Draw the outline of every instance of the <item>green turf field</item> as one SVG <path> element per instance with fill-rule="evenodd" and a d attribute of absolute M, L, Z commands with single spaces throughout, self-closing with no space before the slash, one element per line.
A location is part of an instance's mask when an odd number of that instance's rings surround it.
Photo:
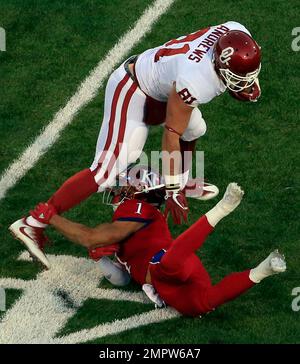
<path fill-rule="evenodd" d="M 285 2 L 278 0 L 217 0 L 191 1 L 176 0 L 168 12 L 163 15 L 153 28 L 130 53 L 135 54 L 173 38 L 205 27 L 234 19 L 244 24 L 262 47 L 263 57 L 261 76 L 262 97 L 257 104 L 239 103 L 227 94 L 200 108 L 209 127 L 207 133 L 198 144 L 198 150 L 205 150 L 205 176 L 223 191 L 229 181 L 238 181 L 246 191 L 244 201 L 234 214 L 223 221 L 201 250 L 200 256 L 215 282 L 230 272 L 252 267 L 277 247 L 286 254 L 288 273 L 268 279 L 239 299 L 220 308 L 202 319 L 177 318 L 93 340 L 98 343 L 300 343 L 299 312 L 292 312 L 292 288 L 300 286 L 299 261 L 299 201 L 299 126 L 300 52 L 291 51 L 292 29 L 300 25 L 300 0 Z M 80 1 L 70 0 L 0 0 L 0 26 L 5 28 L 7 36 L 7 52 L 0 52 L 0 174 L 7 168 L 74 93 L 79 84 L 106 53 L 139 17 L 151 0 L 84 0 Z M 9 235 L 7 228 L 12 222 L 24 215 L 38 202 L 46 200 L 65 179 L 80 170 L 89 166 L 92 161 L 103 110 L 104 88 L 101 88 L 97 97 L 83 109 L 63 132 L 59 140 L 17 184 L 0 203 L 0 277 L 11 277 L 25 280 L 34 279 L 41 269 L 33 263 L 15 260 L 23 250 L 22 246 Z M 136 303 L 88 299 L 65 326 L 60 334 L 67 334 L 147 311 L 153 307 Z M 70 218 L 92 226 L 110 219 L 112 211 L 100 205 L 100 196 L 95 195 L 66 215 Z M 85 250 L 68 242 L 53 231 L 48 231 L 54 245 L 46 250 L 50 253 L 86 257 Z M 204 202 L 190 201 L 190 224 L 214 205 L 214 201 Z M 162 129 L 152 127 L 145 151 L 159 150 Z M 7 303 L 10 308 L 21 295 L 20 291 L 8 290 Z M 188 226 L 172 227 L 175 236 Z M 125 289 L 137 292 L 138 287 L 132 284 Z M 110 284 L 102 282 L 100 286 L 110 289 Z"/>

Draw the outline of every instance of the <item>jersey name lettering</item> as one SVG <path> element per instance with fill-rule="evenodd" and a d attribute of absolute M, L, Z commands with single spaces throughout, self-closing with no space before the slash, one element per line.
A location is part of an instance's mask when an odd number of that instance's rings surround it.
<path fill-rule="evenodd" d="M 203 57 L 214 45 L 217 40 L 223 35 L 227 33 L 230 29 L 224 25 L 222 25 L 218 27 L 201 42 L 193 51 L 189 56 L 188 58 L 189 60 L 197 62 L 197 63 L 201 61 Z"/>

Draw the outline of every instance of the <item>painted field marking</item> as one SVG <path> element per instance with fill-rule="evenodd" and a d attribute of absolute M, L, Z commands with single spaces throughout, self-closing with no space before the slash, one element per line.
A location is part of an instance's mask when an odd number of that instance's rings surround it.
<path fill-rule="evenodd" d="M 116 289 L 109 289 L 99 288 L 99 282 L 103 279 L 103 275 L 96 263 L 89 259 L 63 255 L 53 255 L 47 255 L 53 267 L 49 270 L 40 272 L 34 280 L 25 281 L 20 279 L 0 278 L 0 286 L 6 289 L 19 289 L 23 291 L 19 299 L 5 313 L 0 323 L 0 344 L 37 343 L 81 343 L 154 323 L 162 322 L 180 316 L 176 311 L 170 308 L 160 309 L 155 309 L 111 322 L 106 322 L 89 329 L 85 329 L 63 336 L 57 336 L 86 300 L 91 298 L 101 300 L 136 302 L 142 304 L 150 304 L 149 300 L 143 292 L 132 292 Z M 28 252 L 23 252 L 18 260 L 31 261 Z"/>

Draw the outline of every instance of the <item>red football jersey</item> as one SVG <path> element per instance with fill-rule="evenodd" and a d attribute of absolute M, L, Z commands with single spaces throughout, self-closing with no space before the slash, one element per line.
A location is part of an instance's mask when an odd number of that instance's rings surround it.
<path fill-rule="evenodd" d="M 120 250 L 117 254 L 118 260 L 124 265 L 135 281 L 141 284 L 144 284 L 149 262 L 154 255 L 162 249 L 167 249 L 173 241 L 165 218 L 161 212 L 156 208 L 148 203 L 134 199 L 132 200 L 127 200 L 120 205 L 115 212 L 113 217 L 113 221 L 131 221 L 144 222 L 146 225 L 125 240 L 120 245 Z"/>

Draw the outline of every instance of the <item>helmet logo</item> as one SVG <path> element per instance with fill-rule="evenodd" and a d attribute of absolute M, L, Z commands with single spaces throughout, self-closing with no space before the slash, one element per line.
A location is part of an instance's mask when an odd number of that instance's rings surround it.
<path fill-rule="evenodd" d="M 228 47 L 224 49 L 223 49 L 221 54 L 220 57 L 220 61 L 228 66 L 229 66 L 229 62 L 231 59 L 232 54 L 233 56 L 234 50 L 232 47 Z"/>
<path fill-rule="evenodd" d="M 142 170 L 143 175 L 141 177 L 141 182 L 147 186 L 154 187 L 158 184 L 159 184 L 159 179 L 156 173 L 152 172 L 150 172 L 147 170 Z"/>

